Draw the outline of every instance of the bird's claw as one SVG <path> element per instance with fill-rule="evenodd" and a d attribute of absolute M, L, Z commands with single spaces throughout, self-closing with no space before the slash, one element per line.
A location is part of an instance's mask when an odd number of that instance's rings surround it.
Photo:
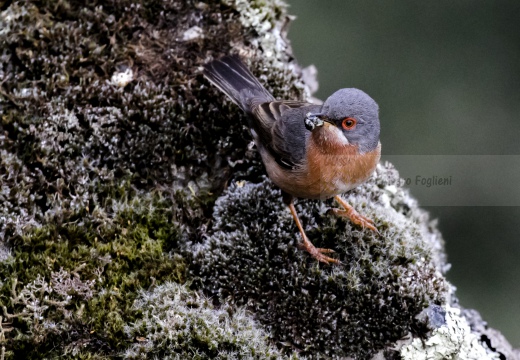
<path fill-rule="evenodd" d="M 362 215 L 355 211 L 351 211 L 336 209 L 332 209 L 333 213 L 338 216 L 349 218 L 351 222 L 357 225 L 362 227 L 363 229 L 367 228 L 373 231 L 380 236 L 379 232 L 375 225 L 374 221 Z"/>
<path fill-rule="evenodd" d="M 330 254 L 335 253 L 335 251 L 331 249 L 323 248 L 316 248 L 320 253 L 325 254 Z"/>
<path fill-rule="evenodd" d="M 312 257 L 320 262 L 328 264 L 342 264 L 339 260 L 332 258 L 324 254 L 331 254 L 336 252 L 332 249 L 322 248 L 316 248 L 308 239 L 304 239 L 304 242 L 300 246 L 309 253 Z"/>
<path fill-rule="evenodd" d="M 330 249 L 314 248 L 318 251 L 315 253 L 310 253 L 312 257 L 313 257 L 317 260 L 323 263 L 330 264 L 340 264 L 342 263 L 338 260 L 325 255 L 323 254 L 328 253 L 333 253 L 334 251 Z"/>

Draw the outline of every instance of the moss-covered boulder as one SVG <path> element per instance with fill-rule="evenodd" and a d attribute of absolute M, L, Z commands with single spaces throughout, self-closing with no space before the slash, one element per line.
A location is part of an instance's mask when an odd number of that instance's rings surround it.
<path fill-rule="evenodd" d="M 338 254 L 342 265 L 324 266 L 297 247 L 299 238 L 291 216 L 282 202 L 280 192 L 269 180 L 256 184 L 233 184 L 215 204 L 213 233 L 195 247 L 195 260 L 201 286 L 223 302 L 230 300 L 237 304 L 248 306 L 276 339 L 290 348 L 297 348 L 301 354 L 322 354 L 330 356 L 352 356 L 366 358 L 389 343 L 400 339 L 416 324 L 415 315 L 431 304 L 442 304 L 445 300 L 447 285 L 441 274 L 442 256 L 434 247 L 439 239 L 439 232 L 429 224 L 427 215 L 402 189 L 388 183 L 399 182 L 398 173 L 390 165 L 378 167 L 377 176 L 350 195 L 347 200 L 375 221 L 382 236 L 353 227 L 349 222 L 326 213 L 333 204 L 314 201 L 300 201 L 297 207 L 310 238 L 318 247 L 333 248 Z"/>
<path fill-rule="evenodd" d="M 346 197 L 359 211 L 375 220 L 381 236 L 358 228 L 327 213 L 333 203 L 303 200 L 296 204 L 309 236 L 316 245 L 334 249 L 342 263 L 338 267 L 319 264 L 298 248 L 299 234 L 280 198 L 280 193 L 267 178 L 241 112 L 203 79 L 200 68 L 207 60 L 238 52 L 262 82 L 277 98 L 308 99 L 314 79 L 304 79 L 285 38 L 288 19 L 285 4 L 279 0 L 145 1 L 72 2 L 50 1 L 8 1 L 0 4 L 0 334 L 0 359 L 78 358 L 83 359 L 141 358 L 199 359 L 302 358 L 391 358 L 430 351 L 425 343 L 412 342 L 413 337 L 446 334 L 446 306 L 453 303 L 452 289 L 442 275 L 446 267 L 441 236 L 427 216 L 401 186 L 397 172 L 388 164 L 380 165 L 372 179 Z M 459 312 L 449 310 L 450 321 L 460 324 L 464 342 L 487 354 L 498 354 L 491 335 L 486 342 L 470 332 L 483 333 L 476 319 L 469 334 Z"/>
<path fill-rule="evenodd" d="M 0 18 L 0 110 L 1 116 L 0 159 L 0 300 L 3 310 L 1 343 L 6 346 L 6 358 L 40 358 L 60 355 L 92 358 L 119 356 L 137 339 L 126 337 L 123 329 L 140 317 L 140 310 L 133 305 L 139 291 L 167 281 L 184 283 L 190 261 L 178 251 L 180 242 L 200 237 L 210 222 L 213 203 L 232 176 L 256 180 L 262 173 L 259 157 L 249 146 L 249 136 L 242 117 L 212 89 L 203 82 L 200 67 L 206 59 L 233 51 L 245 53 L 256 72 L 278 96 L 303 97 L 305 90 L 279 30 L 285 22 L 283 4 L 276 2 L 256 2 L 114 1 L 101 3 L 56 1 L 34 2 L 4 2 Z"/>

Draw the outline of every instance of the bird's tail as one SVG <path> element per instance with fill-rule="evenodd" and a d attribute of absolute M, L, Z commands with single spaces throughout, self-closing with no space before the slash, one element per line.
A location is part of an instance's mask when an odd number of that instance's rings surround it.
<path fill-rule="evenodd" d="M 205 65 L 203 73 L 205 77 L 223 92 L 236 104 L 250 114 L 252 104 L 258 104 L 275 100 L 273 96 L 267 91 L 253 74 L 249 70 L 236 54 L 231 56 L 226 56 L 218 60 L 215 60 Z"/>

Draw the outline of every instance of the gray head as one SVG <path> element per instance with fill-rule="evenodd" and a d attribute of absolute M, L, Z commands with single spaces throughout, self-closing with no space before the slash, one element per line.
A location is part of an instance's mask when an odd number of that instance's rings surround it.
<path fill-rule="evenodd" d="M 324 121 L 332 124 L 336 126 L 347 140 L 349 144 L 357 145 L 359 151 L 365 153 L 375 149 L 379 144 L 380 127 L 377 103 L 363 91 L 353 88 L 339 89 L 327 99 L 323 105 L 320 113 L 316 114 L 308 113 L 305 122 L 306 128 L 312 131 L 317 127 L 323 126 Z"/>

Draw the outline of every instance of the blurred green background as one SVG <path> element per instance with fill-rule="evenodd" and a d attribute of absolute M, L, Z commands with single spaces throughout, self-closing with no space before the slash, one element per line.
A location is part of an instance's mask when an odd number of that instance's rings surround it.
<path fill-rule="evenodd" d="M 501 331 L 514 346 L 520 347 L 520 58 L 520 1 L 446 1 L 424 2 L 410 1 L 334 0 L 320 1 L 289 0 L 289 13 L 297 16 L 290 29 L 289 36 L 298 62 L 304 66 L 313 64 L 317 67 L 320 88 L 316 96 L 323 99 L 339 88 L 356 87 L 364 90 L 380 104 L 383 152 L 393 162 L 401 173 L 416 174 L 428 167 L 430 158 L 421 155 L 440 155 L 436 170 L 457 173 L 457 160 L 463 169 L 469 154 L 476 164 L 463 170 L 465 176 L 458 184 L 457 195 L 440 188 L 411 187 L 411 191 L 423 205 L 435 204 L 441 206 L 424 206 L 438 221 L 445 239 L 449 262 L 453 265 L 447 276 L 457 288 L 457 296 L 464 307 L 477 309 L 488 323 Z M 500 174 L 485 163 L 496 164 L 500 160 Z M 454 195 L 460 197 L 454 207 L 451 200 Z M 451 162 L 450 168 L 442 169 L 442 163 Z M 482 155 L 498 155 L 484 161 Z M 495 206 L 474 206 L 481 204 Z"/>

